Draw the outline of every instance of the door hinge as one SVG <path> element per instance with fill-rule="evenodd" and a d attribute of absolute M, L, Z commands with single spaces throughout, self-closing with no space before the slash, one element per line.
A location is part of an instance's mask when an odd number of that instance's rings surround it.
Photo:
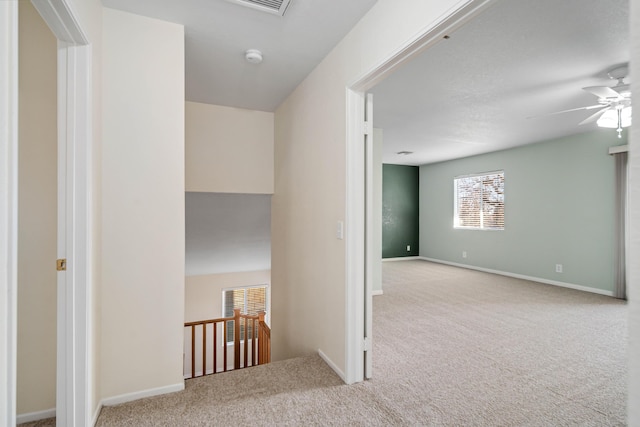
<path fill-rule="evenodd" d="M 57 269 L 57 271 L 66 271 L 66 267 L 67 261 L 66 259 L 57 259 L 56 263 Z"/>
<path fill-rule="evenodd" d="M 364 124 L 363 128 L 365 136 L 366 135 L 370 135 L 371 133 L 371 124 L 369 121 L 365 121 Z"/>
<path fill-rule="evenodd" d="M 363 341 L 363 345 L 364 351 L 370 351 L 371 349 L 371 340 L 367 337 L 365 337 Z"/>

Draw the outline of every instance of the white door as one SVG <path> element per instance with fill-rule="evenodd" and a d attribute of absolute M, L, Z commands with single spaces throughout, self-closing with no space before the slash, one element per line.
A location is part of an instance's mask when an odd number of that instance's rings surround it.
<path fill-rule="evenodd" d="M 85 426 L 91 424 L 90 392 L 91 386 L 89 349 L 91 345 L 91 322 L 90 309 L 92 276 L 91 271 L 92 248 L 91 217 L 92 158 L 91 103 L 91 69 L 92 47 L 69 0 L 32 0 L 33 4 L 58 40 L 58 259 L 65 260 L 64 269 L 60 268 L 57 274 L 57 366 L 56 425 L 66 427 Z"/>
<path fill-rule="evenodd" d="M 365 132 L 364 136 L 365 152 L 365 253 L 365 263 L 364 310 L 364 377 L 369 380 L 372 376 L 372 302 L 374 253 L 373 248 L 374 231 L 373 228 L 374 223 L 373 218 L 373 202 L 374 186 L 373 169 L 374 165 L 373 154 L 373 94 L 366 94 L 365 99 Z"/>

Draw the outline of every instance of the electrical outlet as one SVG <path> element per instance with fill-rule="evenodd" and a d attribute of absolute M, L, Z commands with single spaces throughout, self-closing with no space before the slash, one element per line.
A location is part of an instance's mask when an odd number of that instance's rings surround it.
<path fill-rule="evenodd" d="M 467 252 L 465 251 L 462 252 L 462 257 L 465 258 L 467 258 Z"/>
<path fill-rule="evenodd" d="M 556 264 L 556 265 L 555 269 L 556 273 L 562 273 L 563 271 L 563 265 L 561 264 Z"/>
<path fill-rule="evenodd" d="M 410 245 L 407 245 L 406 248 L 407 252 L 410 252 L 411 248 L 410 250 Z"/>

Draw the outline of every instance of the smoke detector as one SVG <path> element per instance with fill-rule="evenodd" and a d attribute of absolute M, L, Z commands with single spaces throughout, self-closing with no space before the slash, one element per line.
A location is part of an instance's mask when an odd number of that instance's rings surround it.
<path fill-rule="evenodd" d="M 250 49 L 245 52 L 245 59 L 250 63 L 254 64 L 258 64 L 262 62 L 263 58 L 262 54 L 259 50 L 255 49 Z"/>
<path fill-rule="evenodd" d="M 225 0 L 228 2 L 233 3 L 280 16 L 284 16 L 285 13 L 289 5 L 291 0 Z"/>

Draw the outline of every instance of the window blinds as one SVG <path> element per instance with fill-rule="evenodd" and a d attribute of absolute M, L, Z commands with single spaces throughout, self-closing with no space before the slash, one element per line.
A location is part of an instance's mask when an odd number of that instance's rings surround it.
<path fill-rule="evenodd" d="M 504 171 L 498 171 L 484 174 L 454 178 L 454 228 L 504 230 Z"/>

